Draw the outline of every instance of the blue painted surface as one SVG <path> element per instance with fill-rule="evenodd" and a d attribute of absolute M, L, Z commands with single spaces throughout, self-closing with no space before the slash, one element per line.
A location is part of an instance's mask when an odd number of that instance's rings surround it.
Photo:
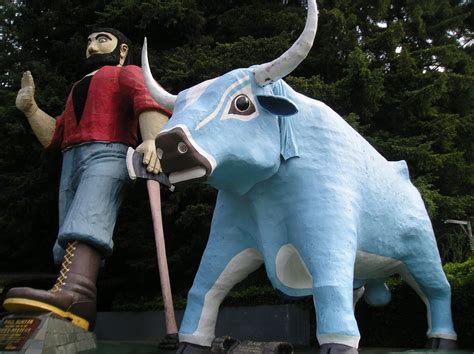
<path fill-rule="evenodd" d="M 379 306 L 391 298 L 383 283 L 390 274 L 401 273 L 422 297 L 428 308 L 429 337 L 456 338 L 451 319 L 450 288 L 443 271 L 431 223 L 420 195 L 411 182 L 405 161 L 389 162 L 334 111 L 324 104 L 297 93 L 282 80 L 261 88 L 254 80 L 252 69 L 237 69 L 214 80 L 197 99 L 191 100 L 190 90 L 183 91 L 178 96 L 173 115 L 163 131 L 179 129 L 191 136 L 194 146 L 216 163 L 207 182 L 219 190 L 208 243 L 188 299 L 188 303 L 180 331 L 180 339 L 208 346 L 214 335 L 215 317 L 222 298 L 235 283 L 253 269 L 259 255 L 275 288 L 290 296 L 313 295 L 316 308 L 318 339 L 320 343 L 334 342 L 358 347 L 359 333 L 353 311 L 353 289 L 366 286 L 368 300 Z M 252 115 L 241 117 L 231 113 L 232 102 L 244 92 L 257 110 Z M 278 256 L 283 249 L 296 251 L 305 266 L 296 267 L 294 263 L 287 263 L 286 267 L 295 266 L 293 273 L 277 262 Z M 296 106 L 298 113 L 283 117 L 281 112 L 295 113 L 281 107 L 286 104 Z M 275 96 L 275 100 L 259 100 L 263 96 Z M 239 276 L 233 276 L 232 270 L 239 268 Z M 245 268 L 246 258 L 250 267 Z"/>

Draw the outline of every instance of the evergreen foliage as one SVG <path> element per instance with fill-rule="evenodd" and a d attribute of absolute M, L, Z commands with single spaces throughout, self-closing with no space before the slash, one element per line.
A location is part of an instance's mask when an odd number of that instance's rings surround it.
<path fill-rule="evenodd" d="M 134 55 L 137 60 L 143 37 L 147 35 L 152 69 L 155 76 L 165 88 L 174 93 L 238 67 L 244 67 L 272 60 L 285 51 L 299 35 L 305 20 L 305 11 L 297 0 L 283 6 L 280 0 L 251 1 L 247 0 L 93 0 L 85 2 L 76 0 L 5 0 L 0 5 L 0 137 L 2 144 L 0 155 L 0 273 L 26 271 L 54 271 L 50 252 L 57 230 L 57 177 L 22 114 L 14 106 L 22 72 L 29 69 L 35 78 L 38 106 L 53 116 L 62 112 L 70 86 L 76 80 L 85 53 L 85 38 L 96 25 L 114 27 L 124 32 L 135 45 Z M 315 45 L 307 59 L 286 80 L 298 91 L 325 102 L 336 110 L 389 160 L 406 159 L 414 182 L 420 190 L 430 213 L 446 261 L 464 261 L 468 254 L 466 243 L 451 235 L 459 232 L 455 225 L 443 224 L 444 219 L 473 220 L 474 76 L 472 30 L 474 17 L 473 2 L 458 0 L 353 0 L 319 0 L 320 18 Z M 116 226 L 115 251 L 102 272 L 99 300 L 105 310 L 115 296 L 155 295 L 159 288 L 153 232 L 146 190 L 143 183 L 138 182 L 129 193 Z M 191 284 L 207 239 L 216 192 L 205 185 L 193 185 L 174 193 L 162 191 L 164 224 L 172 284 L 175 292 L 185 294 Z"/>

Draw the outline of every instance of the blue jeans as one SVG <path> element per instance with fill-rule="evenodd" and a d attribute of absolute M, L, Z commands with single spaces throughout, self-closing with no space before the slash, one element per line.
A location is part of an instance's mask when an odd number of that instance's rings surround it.
<path fill-rule="evenodd" d="M 126 156 L 127 146 L 119 143 L 93 142 L 74 146 L 65 150 L 63 154 L 63 161 L 59 195 L 59 231 L 57 240 L 53 250 L 54 258 L 56 263 L 61 263 L 67 243 L 71 241 L 78 241 L 86 243 L 98 249 L 104 258 L 112 253 L 113 245 L 112 237 L 119 208 L 124 196 L 125 187 L 130 181 L 126 166 Z"/>

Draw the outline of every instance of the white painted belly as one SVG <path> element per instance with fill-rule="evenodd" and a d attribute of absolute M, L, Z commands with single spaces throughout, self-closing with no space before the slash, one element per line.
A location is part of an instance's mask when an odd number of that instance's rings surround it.
<path fill-rule="evenodd" d="M 395 259 L 361 251 L 357 251 L 356 258 L 354 273 L 354 277 L 357 279 L 371 279 L 384 278 L 399 272 L 402 270 L 403 264 L 400 260 Z"/>
<path fill-rule="evenodd" d="M 296 248 L 291 244 L 286 244 L 279 249 L 276 258 L 276 273 L 279 280 L 287 287 L 297 289 L 308 289 L 312 287 L 312 277 L 300 255 Z M 404 266 L 402 262 L 393 258 L 381 256 L 362 251 L 358 251 L 356 257 L 354 276 L 355 279 L 373 279 L 384 278 L 394 274 L 403 272 Z"/>
<path fill-rule="evenodd" d="M 312 288 L 312 277 L 302 259 L 299 253 L 292 244 L 283 245 L 278 252 L 276 258 L 276 273 L 279 280 L 287 287 L 297 289 L 305 289 Z"/>

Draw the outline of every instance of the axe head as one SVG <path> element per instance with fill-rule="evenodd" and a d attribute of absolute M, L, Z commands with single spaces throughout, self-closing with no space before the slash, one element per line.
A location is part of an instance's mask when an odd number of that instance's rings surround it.
<path fill-rule="evenodd" d="M 129 176 L 133 181 L 138 178 L 154 180 L 167 187 L 172 191 L 174 190 L 174 186 L 170 182 L 168 176 L 163 173 L 154 174 L 147 171 L 146 167 L 143 163 L 143 154 L 135 151 L 133 148 L 129 147 L 127 152 L 126 163 Z"/>

